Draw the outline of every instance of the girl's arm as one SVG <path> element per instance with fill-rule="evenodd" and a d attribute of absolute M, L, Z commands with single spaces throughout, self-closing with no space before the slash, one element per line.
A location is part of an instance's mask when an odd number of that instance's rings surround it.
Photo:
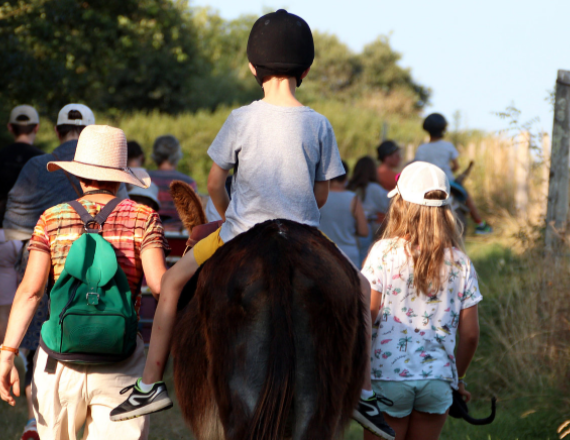
<path fill-rule="evenodd" d="M 315 181 L 314 186 L 314 195 L 319 209 L 323 207 L 328 199 L 328 195 L 329 191 L 330 181 Z"/>
<path fill-rule="evenodd" d="M 208 192 L 217 211 L 223 220 L 225 221 L 225 214 L 230 202 L 229 196 L 226 189 L 225 184 L 229 171 L 222 168 L 215 163 L 213 163 L 208 177 L 207 188 Z"/>
<path fill-rule="evenodd" d="M 17 290 L 11 311 L 5 338 L 2 344 L 12 348 L 19 348 L 44 292 L 49 273 L 51 262 L 50 254 L 40 251 L 31 250 L 27 267 L 23 280 Z M 0 397 L 11 405 L 15 406 L 15 400 L 9 391 L 12 387 L 15 395 L 20 396 L 19 376 L 14 366 L 15 353 L 2 350 L 0 354 Z"/>
<path fill-rule="evenodd" d="M 370 308 L 372 323 L 374 325 L 378 315 L 381 304 L 382 297 L 382 293 L 377 291 L 373 289 L 371 289 L 371 295 Z"/>
<path fill-rule="evenodd" d="M 362 205 L 358 196 L 355 196 L 351 202 L 351 211 L 356 221 L 356 235 L 362 237 L 368 237 L 369 230 L 365 214 Z"/>
<path fill-rule="evenodd" d="M 464 309 L 460 313 L 458 332 L 459 339 L 457 347 L 456 358 L 457 373 L 459 377 L 464 377 L 477 348 L 479 339 L 478 305 Z M 469 401 L 470 395 L 461 383 L 458 391 Z"/>

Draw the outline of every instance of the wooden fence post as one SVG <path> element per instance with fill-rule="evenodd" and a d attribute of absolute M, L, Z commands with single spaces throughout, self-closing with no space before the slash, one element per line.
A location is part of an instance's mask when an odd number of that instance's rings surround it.
<path fill-rule="evenodd" d="M 557 257 L 561 253 L 566 232 L 568 209 L 569 161 L 570 137 L 570 71 L 559 70 L 556 85 L 556 89 L 553 128 L 552 132 L 550 174 L 547 207 L 545 243 L 547 252 L 552 253 Z"/>
<path fill-rule="evenodd" d="M 515 180 L 515 202 L 517 214 L 525 219 L 528 219 L 529 195 L 529 179 L 531 170 L 530 155 L 530 133 L 527 131 L 522 131 L 517 137 L 515 145 L 516 151 Z"/>

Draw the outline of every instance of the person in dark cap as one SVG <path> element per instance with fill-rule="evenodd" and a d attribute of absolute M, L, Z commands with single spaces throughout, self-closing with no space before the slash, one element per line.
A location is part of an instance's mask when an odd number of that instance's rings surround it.
<path fill-rule="evenodd" d="M 395 188 L 396 184 L 397 169 L 400 164 L 401 160 L 400 148 L 393 140 L 384 140 L 377 148 L 377 157 L 380 162 L 380 164 L 377 169 L 377 173 L 378 181 L 385 190 L 390 191 Z"/>
<path fill-rule="evenodd" d="M 213 162 L 208 179 L 208 192 L 219 215 L 225 221 L 221 228 L 199 242 L 163 276 L 161 296 L 155 316 L 146 366 L 142 378 L 138 380 L 126 401 L 111 413 L 112 419 L 118 421 L 153 412 L 152 389 L 162 379 L 169 352 L 173 323 L 176 318 L 176 305 L 182 289 L 199 267 L 203 264 L 225 243 L 259 223 L 282 218 L 317 227 L 320 219 L 319 209 L 327 201 L 330 180 L 345 173 L 332 127 L 327 118 L 300 103 L 295 95 L 296 89 L 308 74 L 314 58 L 314 44 L 310 26 L 300 17 L 281 9 L 260 17 L 254 24 L 249 37 L 247 48 L 250 70 L 264 91 L 264 99 L 232 111 L 208 151 Z M 376 396 L 372 390 L 368 371 L 362 400 L 357 411 L 367 423 L 367 428 L 388 439 L 393 439 L 393 431 L 385 423 L 378 408 Z M 370 286 L 366 278 L 360 274 L 363 303 L 370 304 Z M 230 199 L 225 186 L 226 179 L 233 168 L 234 172 Z M 371 331 L 370 315 L 367 330 Z"/>

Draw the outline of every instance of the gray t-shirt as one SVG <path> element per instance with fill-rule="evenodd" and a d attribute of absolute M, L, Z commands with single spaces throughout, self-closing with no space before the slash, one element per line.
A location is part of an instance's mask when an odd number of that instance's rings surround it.
<path fill-rule="evenodd" d="M 336 191 L 330 191 L 326 204 L 321 209 L 321 219 L 320 230 L 341 249 L 356 267 L 360 267 L 359 250 L 356 235 L 356 220 L 351 210 L 351 205 L 353 200 L 356 196 L 355 192 L 347 191 L 338 192 Z"/>
<path fill-rule="evenodd" d="M 327 181 L 344 173 L 333 129 L 326 118 L 308 107 L 284 107 L 272 105 L 261 101 L 256 101 L 251 104 L 232 111 L 209 149 L 208 154 L 217 165 L 228 171 L 239 163 L 232 185 L 232 197 L 226 213 L 226 221 L 221 228 L 220 237 L 225 242 L 250 229 L 256 224 L 273 219 L 283 218 L 318 227 L 320 216 L 313 190 L 315 181 Z"/>
<path fill-rule="evenodd" d="M 377 183 L 372 182 L 367 185 L 364 200 L 362 200 L 362 204 L 365 215 L 368 221 L 376 221 L 378 217 L 377 214 L 380 213 L 386 214 L 388 212 L 390 204 L 390 200 L 388 197 L 388 191 L 387 191 Z"/>
<path fill-rule="evenodd" d="M 427 162 L 436 165 L 444 171 L 451 182 L 455 179 L 450 167 L 450 161 L 456 159 L 460 155 L 452 143 L 440 139 L 439 141 L 423 144 L 419 146 L 416 152 L 415 160 Z"/>

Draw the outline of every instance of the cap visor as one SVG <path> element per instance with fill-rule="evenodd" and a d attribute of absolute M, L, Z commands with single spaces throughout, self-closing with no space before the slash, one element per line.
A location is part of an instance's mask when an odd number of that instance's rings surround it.
<path fill-rule="evenodd" d="M 47 163 L 47 168 L 49 172 L 57 171 L 58 169 L 62 169 L 75 176 L 87 179 L 101 181 L 121 182 L 131 184 L 143 188 L 149 188 L 151 181 L 150 177 L 146 171 L 142 169 L 131 170 L 131 172 L 120 170 L 101 167 L 94 165 L 83 164 L 71 161 L 56 161 Z"/>
<path fill-rule="evenodd" d="M 389 198 L 393 198 L 397 193 L 398 195 L 398 189 L 397 187 L 395 188 L 389 192 L 387 196 Z"/>

